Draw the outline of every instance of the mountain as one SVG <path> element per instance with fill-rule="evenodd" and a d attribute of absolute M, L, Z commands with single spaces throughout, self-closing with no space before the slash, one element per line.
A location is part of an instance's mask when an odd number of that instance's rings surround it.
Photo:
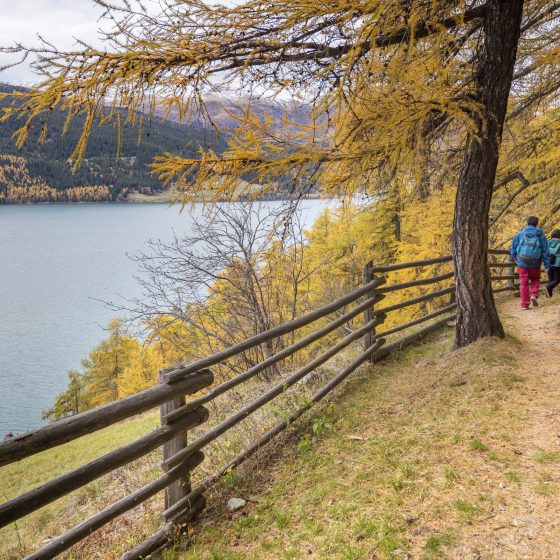
<path fill-rule="evenodd" d="M 115 129 L 111 124 L 100 127 L 98 123 L 93 127 L 83 163 L 74 174 L 68 161 L 79 138 L 84 117 L 78 117 L 72 121 L 66 134 L 62 135 L 66 115 L 60 111 L 53 111 L 50 118 L 47 139 L 42 143 L 38 142 L 39 130 L 32 131 L 24 146 L 18 151 L 12 136 L 22 123 L 13 118 L 0 124 L 0 156 L 18 156 L 18 167 L 26 167 L 25 173 L 33 180 L 37 180 L 58 191 L 89 186 L 106 186 L 110 192 L 110 198 L 115 200 L 131 189 L 146 193 L 162 190 L 162 185 L 158 178 L 151 174 L 148 166 L 156 156 L 168 151 L 188 156 L 195 156 L 200 146 L 210 147 L 220 154 L 227 145 L 224 139 L 197 124 L 186 125 L 170 121 L 162 122 L 156 118 L 146 122 L 140 134 L 138 129 L 126 124 L 122 126 L 121 158 L 116 160 L 118 137 Z M 0 92 L 10 92 L 20 88 L 7 84 L 0 84 Z M 7 184 L 0 181 L 0 190 L 6 194 Z M 0 101 L 0 112 L 8 101 Z M 6 171 L 3 176 L 14 176 Z M 6 166 L 9 159 L 0 164 Z"/>
<path fill-rule="evenodd" d="M 13 136 L 22 123 L 14 118 L 0 124 L 0 202 L 24 202 L 82 200 L 123 200 L 132 192 L 131 200 L 161 200 L 162 183 L 150 171 L 149 165 L 157 155 L 170 152 L 187 156 L 196 156 L 200 147 L 211 148 L 219 155 L 225 150 L 227 136 L 235 131 L 238 122 L 233 116 L 249 109 L 261 117 L 266 116 L 281 122 L 287 115 L 292 123 L 304 123 L 309 121 L 309 106 L 290 101 L 209 95 L 205 97 L 206 110 L 221 133 L 213 131 L 201 113 L 195 113 L 190 123 L 179 122 L 178 112 L 172 111 L 164 122 L 161 118 L 163 113 L 160 109 L 152 119 L 146 118 L 142 130 L 123 123 L 120 159 L 116 159 L 118 148 L 117 132 L 113 124 L 99 125 L 99 120 L 93 126 L 84 159 L 77 171 L 73 172 L 69 159 L 81 133 L 84 117 L 76 117 L 71 123 L 67 132 L 62 135 L 66 114 L 57 110 L 51 112 L 46 140 L 38 143 L 39 129 L 32 130 L 22 149 L 17 150 Z M 292 189 L 290 173 L 279 179 L 276 192 L 269 195 L 283 198 L 285 192 Z M 24 88 L 0 83 L 0 92 L 25 91 Z M 9 101 L 0 101 L 0 113 Z M 163 193 L 163 200 L 171 199 L 170 193 Z M 246 176 L 246 180 L 251 183 L 255 177 Z"/>
<path fill-rule="evenodd" d="M 205 108 L 212 121 L 216 126 L 225 131 L 235 129 L 239 123 L 234 115 L 243 115 L 248 109 L 260 117 L 267 116 L 276 121 L 282 121 L 287 115 L 290 121 L 296 124 L 301 124 L 309 121 L 311 109 L 308 105 L 291 100 L 279 100 L 264 98 L 258 98 L 246 96 L 230 97 L 214 94 L 206 94 L 204 98 Z M 207 125 L 208 119 L 203 117 L 200 111 L 195 111 L 190 122 L 200 126 Z M 173 110 L 168 114 L 168 119 L 177 123 L 181 122 L 177 110 Z M 162 115 L 164 111 L 158 110 L 155 114 Z"/>

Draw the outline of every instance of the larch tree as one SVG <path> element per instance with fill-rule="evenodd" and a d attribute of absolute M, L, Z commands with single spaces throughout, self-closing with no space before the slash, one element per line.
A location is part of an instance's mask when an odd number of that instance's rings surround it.
<path fill-rule="evenodd" d="M 51 420 L 55 421 L 75 415 L 87 410 L 88 404 L 85 394 L 87 385 L 87 380 L 83 373 L 75 370 L 68 371 L 69 382 L 66 390 L 62 392 L 58 395 L 52 408 L 47 409 L 42 412 L 42 418 L 45 420 Z"/>
<path fill-rule="evenodd" d="M 233 190 L 241 177 L 257 177 L 265 189 L 279 179 L 289 177 L 299 194 L 316 181 L 328 192 L 348 195 L 359 190 L 395 192 L 394 184 L 425 198 L 434 187 L 427 171 L 436 167 L 456 166 L 456 200 L 452 246 L 457 280 L 458 311 L 456 345 L 461 347 L 483 336 L 504 336 L 492 295 L 487 259 L 489 217 L 505 122 L 531 118 L 557 102 L 560 82 L 556 66 L 560 45 L 560 2 L 545 0 L 335 0 L 327 3 L 314 0 L 252 0 L 232 6 L 213 6 L 198 0 L 165 0 L 148 4 L 130 0 L 114 5 L 96 0 L 104 9 L 109 31 L 105 32 L 106 50 L 98 50 L 82 42 L 74 52 L 61 52 L 48 42 L 33 50 L 17 44 L 9 52 L 35 57 L 34 68 L 43 80 L 29 93 L 15 92 L 3 118 L 20 117 L 23 122 L 16 141 L 23 144 L 32 126 L 47 130 L 49 112 L 58 107 L 66 111 L 69 119 L 85 114 L 83 133 L 72 158 L 79 165 L 95 115 L 114 122 L 118 134 L 123 117 L 142 126 L 143 115 L 175 111 L 183 118 L 204 109 L 204 92 L 219 89 L 245 89 L 256 95 L 289 93 L 312 105 L 306 124 L 258 117 L 248 109 L 238 114 L 239 127 L 221 156 L 203 148 L 196 159 L 167 154 L 156 161 L 153 169 L 176 188 L 186 202 L 213 182 L 217 200 Z"/>
<path fill-rule="evenodd" d="M 88 404 L 88 408 L 93 408 L 100 405 L 117 400 L 119 396 L 119 383 L 124 373 L 134 359 L 141 352 L 141 345 L 139 341 L 128 336 L 125 332 L 122 321 L 115 318 L 110 321 L 108 327 L 109 336 L 97 345 L 82 362 L 84 370 L 85 385 L 84 398 Z"/>
<path fill-rule="evenodd" d="M 523 0 L 489 2 L 482 22 L 483 34 L 480 61 L 474 79 L 474 97 L 481 107 L 481 113 L 474 116 L 476 128 L 467 135 L 465 155 L 457 190 L 453 229 L 452 245 L 456 276 L 458 310 L 457 314 L 456 345 L 463 346 L 481 337 L 495 335 L 503 337 L 504 333 L 494 302 L 490 273 L 487 263 L 488 231 L 489 214 L 498 162 L 499 154 L 521 27 Z"/>

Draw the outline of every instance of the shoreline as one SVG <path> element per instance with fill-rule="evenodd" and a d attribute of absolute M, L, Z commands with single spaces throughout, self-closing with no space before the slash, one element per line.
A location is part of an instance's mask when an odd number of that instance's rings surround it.
<path fill-rule="evenodd" d="M 23 206 L 46 205 L 97 205 L 108 204 L 115 205 L 128 204 L 132 205 L 143 204 L 161 204 L 174 205 L 183 203 L 179 200 L 175 201 L 157 197 L 157 194 L 153 199 L 148 195 L 140 195 L 146 198 L 114 201 L 107 200 L 103 201 L 30 201 L 22 202 L 18 201 L 0 202 L 0 207 L 5 206 Z M 259 197 L 253 198 L 219 199 L 215 201 L 210 201 L 203 198 L 197 198 L 192 202 L 196 204 L 209 204 L 229 202 L 233 203 L 244 202 L 273 202 L 277 201 L 281 202 L 303 200 L 330 200 L 330 198 L 325 198 L 319 193 L 315 194 L 310 194 L 300 197 Z"/>

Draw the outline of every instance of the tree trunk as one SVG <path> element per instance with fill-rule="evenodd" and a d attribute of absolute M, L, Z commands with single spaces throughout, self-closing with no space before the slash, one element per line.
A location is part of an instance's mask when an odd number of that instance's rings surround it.
<path fill-rule="evenodd" d="M 493 296 L 487 260 L 489 212 L 498 161 L 499 152 L 520 31 L 523 0 L 488 0 L 484 24 L 484 43 L 482 57 L 477 76 L 477 100 L 483 107 L 484 119 L 478 119 L 478 130 L 476 136 L 470 135 L 467 140 L 467 148 L 458 186 L 453 227 L 453 253 L 456 276 L 458 306 L 455 347 L 465 346 L 484 336 L 504 336 L 504 331 L 497 313 Z"/>

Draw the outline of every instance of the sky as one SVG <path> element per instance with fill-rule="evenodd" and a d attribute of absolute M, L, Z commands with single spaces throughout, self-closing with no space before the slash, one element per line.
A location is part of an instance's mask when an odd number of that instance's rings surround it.
<path fill-rule="evenodd" d="M 72 48 L 75 44 L 75 36 L 97 46 L 102 46 L 98 34 L 99 24 L 98 20 L 101 14 L 101 9 L 90 0 L 0 0 L 0 47 L 12 46 L 16 42 L 20 42 L 28 46 L 35 46 L 39 44 L 37 33 L 60 48 L 65 49 Z M 7 82 L 22 85 L 31 85 L 37 80 L 27 63 L 16 67 L 0 72 L 0 82 Z M 0 67 L 12 62 L 18 58 L 0 53 Z"/>
<path fill-rule="evenodd" d="M 103 24 L 107 28 L 108 22 L 100 19 L 103 10 L 92 0 L 0 0 L 0 47 L 9 47 L 18 42 L 26 46 L 41 46 L 37 33 L 61 50 L 76 48 L 76 37 L 97 48 L 103 48 L 104 45 L 98 30 Z M 29 60 L 14 67 L 0 71 L 0 83 L 8 83 L 25 86 L 31 86 L 41 79 L 30 69 Z M 0 68 L 18 60 L 20 56 L 0 53 Z M 244 0 L 220 0 L 220 5 L 231 6 L 239 4 Z M 157 0 L 148 0 L 143 4 L 149 8 L 151 2 L 158 6 Z M 118 5 L 121 0 L 112 0 L 112 3 Z M 281 93 L 280 99 L 290 99 Z"/>
<path fill-rule="evenodd" d="M 78 38 L 95 47 L 102 48 L 103 44 L 98 32 L 100 25 L 107 22 L 99 21 L 103 10 L 91 0 L 0 0 L 0 47 L 12 46 L 17 42 L 30 46 L 39 46 L 38 33 L 61 50 L 71 49 L 76 45 L 75 38 Z M 0 81 L 22 85 L 31 85 L 39 79 L 33 73 L 28 62 L 0 72 Z M 0 53 L 0 68 L 19 59 L 15 56 Z M 243 0 L 221 0 L 220 4 L 229 6 L 238 4 Z M 118 4 L 120 0 L 114 0 L 113 4 Z"/>

